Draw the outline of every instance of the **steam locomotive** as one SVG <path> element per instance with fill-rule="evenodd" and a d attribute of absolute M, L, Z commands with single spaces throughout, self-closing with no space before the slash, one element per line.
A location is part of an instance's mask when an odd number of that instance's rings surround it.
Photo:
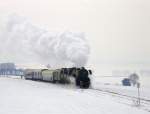
<path fill-rule="evenodd" d="M 24 75 L 25 79 L 32 80 L 37 80 L 50 82 L 54 83 L 58 83 L 67 84 L 71 83 L 72 79 L 74 79 L 76 86 L 80 87 L 81 88 L 89 88 L 91 84 L 90 78 L 89 75 L 92 75 L 92 71 L 90 70 L 85 69 L 84 67 L 80 68 L 79 68 L 73 67 L 75 68 L 69 68 L 53 69 L 55 70 L 49 69 L 26 69 L 24 73 Z"/>

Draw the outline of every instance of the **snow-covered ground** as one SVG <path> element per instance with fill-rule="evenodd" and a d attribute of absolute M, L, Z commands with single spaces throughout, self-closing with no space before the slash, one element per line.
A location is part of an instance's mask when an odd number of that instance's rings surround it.
<path fill-rule="evenodd" d="M 106 90 L 109 91 L 115 92 L 126 95 L 137 97 L 138 95 L 138 91 L 137 86 L 133 87 L 134 86 L 122 86 L 121 82 L 124 77 L 101 77 L 96 76 L 94 77 L 93 75 L 93 81 L 92 85 L 93 83 L 93 88 Z M 141 83 L 140 90 L 140 97 L 142 97 L 142 98 L 150 100 L 150 85 L 149 80 L 150 82 L 150 77 L 146 76 L 145 77 L 141 77 L 140 82 Z"/>
<path fill-rule="evenodd" d="M 5 77 L 0 77 L 0 114 L 129 114 L 149 114 L 149 112 L 142 109 L 142 108 L 134 106 L 132 102 L 126 100 L 111 96 L 110 95 L 88 89 L 84 90 L 76 88 L 72 86 L 55 84 L 47 83 L 43 82 L 39 82 L 27 80 L 17 78 Z"/>

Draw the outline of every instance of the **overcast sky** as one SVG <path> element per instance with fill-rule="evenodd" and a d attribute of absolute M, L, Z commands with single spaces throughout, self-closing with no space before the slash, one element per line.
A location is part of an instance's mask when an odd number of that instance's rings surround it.
<path fill-rule="evenodd" d="M 89 42 L 91 49 L 91 53 L 88 65 L 110 64 L 113 65 L 119 64 L 119 65 L 123 64 L 136 65 L 150 65 L 150 0 L 0 0 L 0 18 L 8 14 L 15 13 L 23 16 L 30 20 L 34 25 L 45 28 L 49 30 L 65 29 L 75 31 L 84 32 Z"/>

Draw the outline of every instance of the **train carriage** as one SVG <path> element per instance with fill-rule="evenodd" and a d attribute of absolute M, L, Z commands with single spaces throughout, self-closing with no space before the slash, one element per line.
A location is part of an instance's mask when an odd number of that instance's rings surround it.
<path fill-rule="evenodd" d="M 32 79 L 33 77 L 33 70 L 31 69 L 27 69 L 24 71 L 24 75 L 25 79 Z"/>
<path fill-rule="evenodd" d="M 25 70 L 25 79 L 38 80 L 42 80 L 42 74 L 41 73 L 42 69 L 29 69 Z"/>
<path fill-rule="evenodd" d="M 54 70 L 46 69 L 48 70 L 43 70 L 42 73 L 43 81 L 46 81 L 55 83 L 56 81 L 60 81 L 60 75 L 59 77 L 60 73 L 59 75 L 59 70 Z"/>

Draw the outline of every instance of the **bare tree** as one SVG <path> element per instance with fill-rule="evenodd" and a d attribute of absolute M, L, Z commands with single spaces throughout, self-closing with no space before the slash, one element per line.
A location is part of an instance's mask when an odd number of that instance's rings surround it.
<path fill-rule="evenodd" d="M 139 76 L 135 73 L 134 73 L 130 75 L 129 78 L 132 85 L 134 86 L 138 83 L 139 79 Z"/>

